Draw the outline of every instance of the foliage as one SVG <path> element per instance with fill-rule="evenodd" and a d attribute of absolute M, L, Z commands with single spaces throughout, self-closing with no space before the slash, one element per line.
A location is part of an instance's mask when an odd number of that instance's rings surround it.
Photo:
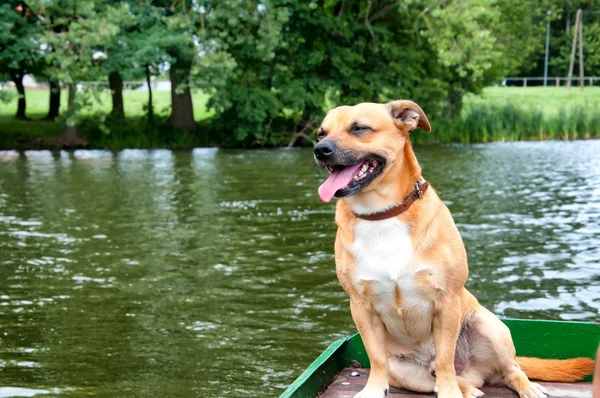
<path fill-rule="evenodd" d="M 410 139 L 416 142 L 437 142 L 441 143 L 560 139 L 600 138 L 600 87 L 588 88 L 583 94 L 573 91 L 569 93 L 563 88 L 548 88 L 495 87 L 485 89 L 482 96 L 469 95 L 465 97 L 465 104 L 461 117 L 449 119 L 431 118 L 432 132 L 426 133 L 417 130 Z M 146 123 L 143 112 L 144 92 L 126 91 L 125 95 L 126 113 L 131 116 L 126 123 L 114 123 L 109 120 L 100 121 L 100 115 L 106 115 L 110 109 L 110 97 L 106 92 L 94 99 L 81 113 L 80 129 L 91 146 L 97 148 L 187 148 L 211 145 L 220 145 L 220 138 L 208 133 L 211 115 L 205 108 L 210 96 L 200 93 L 195 94 L 196 113 L 202 118 L 200 132 L 192 134 L 169 126 L 167 122 L 168 112 L 165 106 L 158 106 L 155 124 Z M 28 122 L 11 119 L 16 102 L 0 110 L 0 148 L 31 147 L 37 138 L 56 134 L 61 128 L 55 123 L 35 120 L 46 113 L 48 92 L 35 91 L 28 94 L 31 111 L 28 116 L 33 120 Z M 168 104 L 169 92 L 157 92 L 156 104 Z M 283 143 L 287 137 L 280 137 Z"/>
<path fill-rule="evenodd" d="M 341 104 L 409 98 L 419 103 L 433 120 L 462 120 L 476 108 L 463 108 L 465 96 L 481 93 L 484 88 L 499 82 L 500 77 L 539 68 L 548 10 L 552 23 L 552 72 L 564 74 L 570 51 L 570 38 L 559 25 L 574 18 L 576 8 L 584 7 L 584 30 L 586 73 L 594 74 L 600 64 L 600 26 L 594 17 L 594 0 L 244 0 L 28 0 L 9 0 L 0 5 L 0 75 L 33 73 L 74 88 L 86 81 L 105 81 L 110 73 L 118 72 L 125 80 L 168 74 L 175 89 L 171 94 L 169 124 L 191 131 L 197 131 L 191 89 L 209 96 L 208 107 L 213 118 L 202 123 L 201 137 L 211 136 L 212 141 L 224 146 L 244 146 L 285 145 L 299 137 L 309 138 L 327 109 Z M 104 93 L 88 90 L 80 90 L 73 96 L 61 123 L 71 126 L 79 124 L 109 137 L 115 131 L 125 131 L 110 124 L 104 109 L 98 114 L 93 109 Z M 494 110 L 508 119 L 522 117 L 500 105 Z M 164 122 L 162 106 L 157 112 L 158 124 Z M 121 127 L 134 129 L 140 124 L 136 121 Z M 9 102 L 8 94 L 1 93 L 0 101 Z M 154 115 L 152 101 L 144 108 Z M 468 133 L 468 137 L 489 137 Z M 154 138 L 145 144 L 160 142 Z M 129 117 L 140 117 L 137 111 Z M 125 109 L 130 98 L 125 96 Z"/>
<path fill-rule="evenodd" d="M 584 51 L 584 76 L 600 76 L 600 22 L 595 21 L 586 24 L 584 21 L 583 35 Z M 549 63 L 550 75 L 567 76 L 571 53 L 573 36 L 575 29 L 570 29 L 569 34 L 565 34 L 558 38 L 555 46 L 559 54 Z M 579 77 L 579 44 L 577 44 L 573 74 Z"/>
<path fill-rule="evenodd" d="M 13 92 L 6 90 L 0 90 L 0 103 L 3 104 L 7 104 L 11 102 L 15 97 L 15 95 Z"/>
<path fill-rule="evenodd" d="M 577 9 L 583 9 L 583 43 L 585 72 L 585 76 L 600 76 L 600 19 L 600 6 L 597 0 L 557 0 L 543 5 L 551 11 L 549 65 L 548 76 L 555 76 L 566 77 L 568 72 Z M 545 53 L 544 49 L 538 49 L 528 63 L 515 73 L 516 76 L 543 76 L 544 70 Z M 578 68 L 579 56 L 577 47 L 574 75 L 578 76 Z"/>
<path fill-rule="evenodd" d="M 407 0 L 393 2 L 348 0 L 344 1 L 300 2 L 289 0 L 272 0 L 265 2 L 219 2 L 207 17 L 206 38 L 214 47 L 230 56 L 222 83 L 215 91 L 210 103 L 216 112 L 214 127 L 221 132 L 224 140 L 231 139 L 238 143 L 252 145 L 257 143 L 283 144 L 273 132 L 312 130 L 328 105 L 409 98 L 421 103 L 429 114 L 438 117 L 452 117 L 460 114 L 463 96 L 467 93 L 476 93 L 524 63 L 539 47 L 536 35 L 544 31 L 537 22 L 545 17 L 545 10 L 532 6 L 533 1 L 467 0 L 444 2 L 430 0 L 419 3 Z"/>
<path fill-rule="evenodd" d="M 12 77 L 16 75 L 22 76 L 28 73 L 35 73 L 42 56 L 40 48 L 39 35 L 41 30 L 37 22 L 37 15 L 31 10 L 22 1 L 8 0 L 0 4 L 0 75 L 6 74 Z"/>
<path fill-rule="evenodd" d="M 96 59 L 99 50 L 103 49 L 105 43 L 110 42 L 118 30 L 118 26 L 113 21 L 119 16 L 119 10 L 112 8 L 107 8 L 105 13 L 99 13 L 96 9 L 98 3 L 90 0 L 79 1 L 65 0 L 55 0 L 44 7 L 44 12 L 40 17 L 42 26 L 45 30 L 42 39 L 47 51 L 46 57 L 49 67 L 47 73 L 50 79 L 61 81 L 64 86 L 70 87 L 74 90 L 78 83 L 88 80 L 92 80 L 98 76 L 99 63 Z M 89 96 L 80 95 L 74 97 L 68 108 L 66 124 L 72 126 L 77 125 L 81 108 L 85 107 L 89 101 Z M 62 29 L 55 29 L 58 25 Z"/>

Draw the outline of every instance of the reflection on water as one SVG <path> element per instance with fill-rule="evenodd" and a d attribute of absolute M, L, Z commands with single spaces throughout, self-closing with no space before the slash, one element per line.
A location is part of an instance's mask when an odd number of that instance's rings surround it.
<path fill-rule="evenodd" d="M 117 153 L 102 151 L 49 152 L 45 151 L 0 151 L 0 344 L 1 396 L 167 396 L 171 397 L 276 396 L 331 341 L 354 332 L 345 295 L 336 281 L 333 263 L 334 205 L 320 203 L 315 190 L 325 175 L 313 165 L 310 150 L 219 151 L 212 149 L 197 149 L 191 152 L 128 150 Z M 471 272 L 468 286 L 485 306 L 504 316 L 597 321 L 600 301 L 600 141 L 417 147 L 425 175 L 449 206 L 467 245 Z"/>

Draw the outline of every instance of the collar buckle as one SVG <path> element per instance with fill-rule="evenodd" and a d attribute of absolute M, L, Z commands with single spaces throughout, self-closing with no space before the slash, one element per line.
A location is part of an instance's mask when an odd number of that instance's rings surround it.
<path fill-rule="evenodd" d="M 418 180 L 417 182 L 416 180 L 415 185 L 415 191 L 419 197 L 420 198 L 422 199 L 424 197 L 424 193 Z"/>

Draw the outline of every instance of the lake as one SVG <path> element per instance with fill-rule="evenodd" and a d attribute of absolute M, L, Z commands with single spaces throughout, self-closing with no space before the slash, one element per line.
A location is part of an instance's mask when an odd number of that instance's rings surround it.
<path fill-rule="evenodd" d="M 321 203 L 316 191 L 326 174 L 313 164 L 311 149 L 234 151 L 200 149 L 190 152 L 127 150 L 123 151 L 27 152 L 14 159 L 0 155 L 0 398 L 20 394 L 68 397 L 235 397 L 276 396 L 332 341 L 356 332 L 349 313 L 348 299 L 336 280 L 333 255 L 334 205 Z M 415 147 L 425 175 L 451 210 L 466 245 L 470 267 L 469 288 L 492 312 L 508 317 L 597 321 L 600 307 L 600 141 L 530 142 Z"/>

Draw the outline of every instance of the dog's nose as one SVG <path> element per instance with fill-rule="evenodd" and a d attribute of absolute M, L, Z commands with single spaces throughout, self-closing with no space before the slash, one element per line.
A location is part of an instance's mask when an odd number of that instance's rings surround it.
<path fill-rule="evenodd" d="M 335 150 L 335 146 L 334 142 L 329 140 L 319 142 L 314 149 L 314 153 L 317 159 L 322 161 L 326 160 L 333 154 Z"/>

